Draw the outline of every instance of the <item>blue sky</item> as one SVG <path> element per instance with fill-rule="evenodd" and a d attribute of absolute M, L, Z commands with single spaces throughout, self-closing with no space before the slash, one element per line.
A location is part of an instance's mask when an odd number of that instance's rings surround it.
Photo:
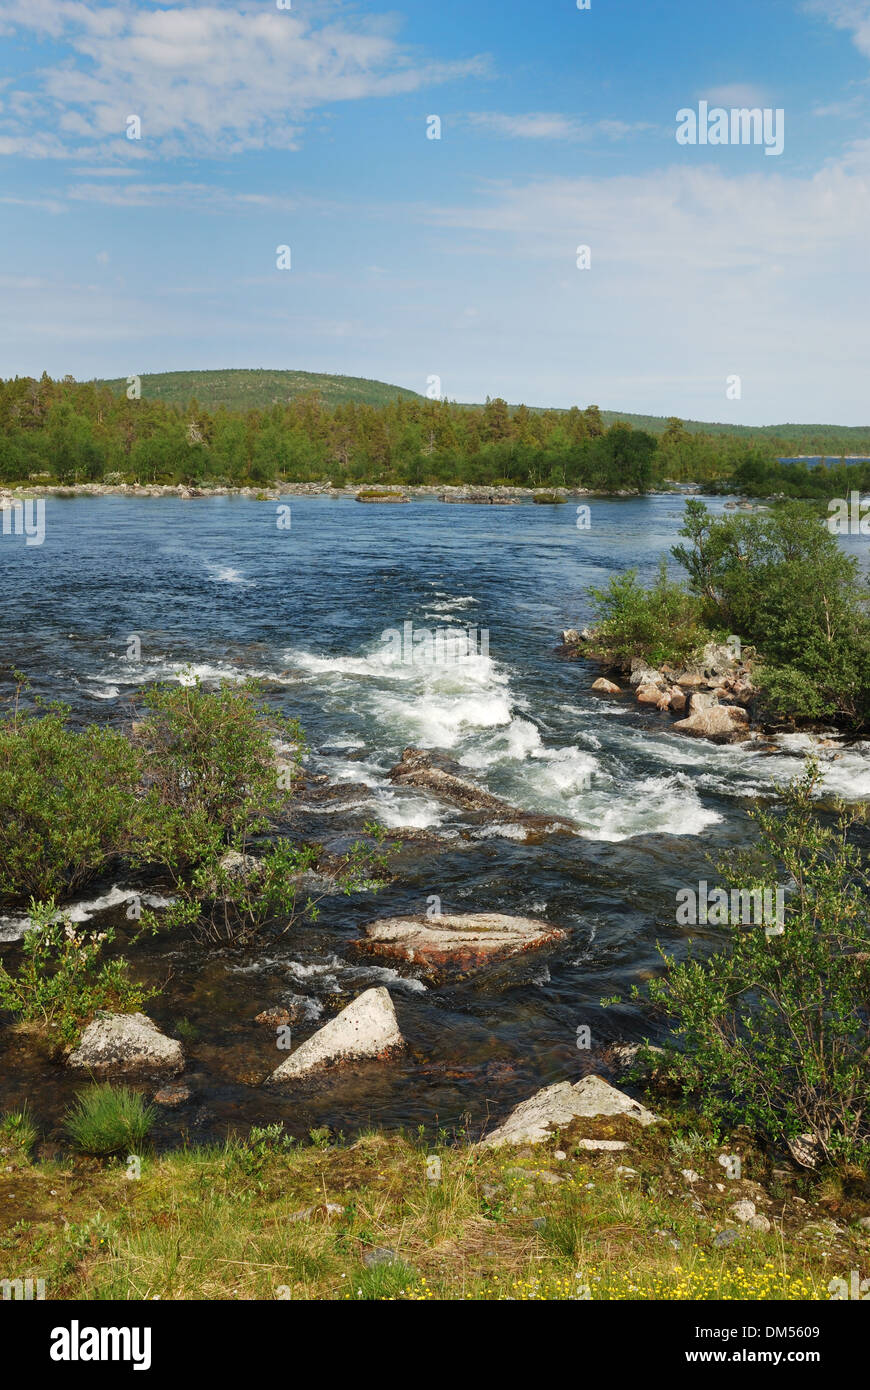
<path fill-rule="evenodd" d="M 0 374 L 108 375 L 209 367 L 289 367 L 375 377 L 423 391 L 433 375 L 450 399 L 481 400 L 488 394 L 539 405 L 584 405 L 748 423 L 795 420 L 867 424 L 870 233 L 870 0 L 595 0 L 582 12 L 573 0 L 405 0 L 400 5 L 322 3 L 158 4 L 84 0 L 0 0 L 0 300 L 3 316 Z M 677 110 L 710 105 L 783 108 L 785 150 L 771 158 L 758 146 L 678 146 Z M 276 268 L 277 246 L 291 246 L 292 270 Z M 130 114 L 141 118 L 141 140 L 125 136 Z M 425 138 L 431 115 L 441 118 L 442 139 Z M 590 270 L 575 265 L 580 244 L 591 247 Z M 740 399 L 725 391 L 732 376 L 740 377 Z"/>

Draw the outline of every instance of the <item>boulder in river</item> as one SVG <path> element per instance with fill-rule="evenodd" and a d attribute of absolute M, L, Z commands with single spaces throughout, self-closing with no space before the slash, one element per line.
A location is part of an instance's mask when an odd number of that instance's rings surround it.
<path fill-rule="evenodd" d="M 667 683 L 661 671 L 651 667 L 640 658 L 633 658 L 630 667 L 630 683 L 633 688 L 644 686 L 654 686 L 663 689 Z"/>
<path fill-rule="evenodd" d="M 405 1047 L 391 997 L 387 989 L 382 986 L 368 989 L 291 1053 L 267 1078 L 266 1084 L 279 1086 L 303 1077 L 314 1071 L 346 1061 L 365 1058 L 383 1058 Z"/>
<path fill-rule="evenodd" d="M 600 677 L 593 682 L 591 689 L 594 692 L 605 694 L 621 694 L 622 692 L 619 686 L 613 682 L 602 677 Z"/>
<path fill-rule="evenodd" d="M 638 686 L 636 690 L 636 699 L 639 705 L 652 706 L 658 708 L 668 708 L 669 698 L 666 692 L 656 685 L 644 683 Z"/>
<path fill-rule="evenodd" d="M 749 716 L 744 708 L 737 706 L 719 704 L 713 692 L 697 692 L 692 695 L 689 715 L 672 726 L 675 731 L 698 737 L 706 737 L 717 743 L 729 743 L 741 740 L 748 736 Z"/>
<path fill-rule="evenodd" d="M 184 1054 L 180 1043 L 162 1033 L 151 1019 L 141 1012 L 130 1014 L 99 1012 L 83 1032 L 81 1041 L 67 1059 L 67 1066 L 99 1076 L 165 1073 L 175 1074 L 184 1068 Z"/>
<path fill-rule="evenodd" d="M 572 1085 L 566 1081 L 544 1088 L 515 1108 L 506 1121 L 482 1140 L 482 1146 L 494 1148 L 509 1145 L 537 1144 L 546 1140 L 554 1129 L 564 1129 L 576 1119 L 615 1116 L 627 1116 L 645 1127 L 658 1121 L 658 1117 L 642 1105 L 598 1076 L 593 1074 Z"/>
<path fill-rule="evenodd" d="M 421 749 L 405 748 L 400 761 L 388 773 L 391 781 L 399 785 L 408 785 L 423 788 L 438 797 L 452 802 L 470 810 L 481 810 L 498 814 L 507 814 L 513 819 L 519 814 L 515 808 L 472 782 L 455 774 L 436 764 L 431 754 Z"/>
<path fill-rule="evenodd" d="M 565 941 L 568 933 L 542 920 L 494 913 L 473 913 L 428 917 L 422 914 L 378 920 L 364 927 L 366 937 L 355 945 L 358 951 L 420 965 L 433 976 L 454 970 L 464 974 L 494 962 Z"/>

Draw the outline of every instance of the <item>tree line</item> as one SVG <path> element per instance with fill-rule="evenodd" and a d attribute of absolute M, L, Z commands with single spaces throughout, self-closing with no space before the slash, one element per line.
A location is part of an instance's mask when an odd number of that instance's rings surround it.
<path fill-rule="evenodd" d="M 148 397 L 131 399 L 101 383 L 19 377 L 0 382 L 0 484 L 50 479 L 62 485 L 84 482 L 217 483 L 234 486 L 330 480 L 337 486 L 362 483 L 499 485 L 644 491 L 669 479 L 712 484 L 742 476 L 752 481 L 779 476 L 775 450 L 785 443 L 689 432 L 679 419 L 671 419 L 660 436 L 618 420 L 607 427 L 597 406 L 543 411 L 493 398 L 479 407 L 423 398 L 399 399 L 382 406 L 344 402 L 329 410 L 315 391 L 267 407 L 246 410 L 210 409 L 193 398 L 184 407 Z"/>

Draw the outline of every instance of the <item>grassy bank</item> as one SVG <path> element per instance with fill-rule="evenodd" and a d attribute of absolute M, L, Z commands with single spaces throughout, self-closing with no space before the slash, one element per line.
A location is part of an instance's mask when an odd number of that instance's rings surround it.
<path fill-rule="evenodd" d="M 7 1278 L 43 1278 L 48 1299 L 460 1299 L 599 1299 L 704 1300 L 828 1299 L 831 1278 L 870 1274 L 870 1234 L 855 1225 L 859 1210 L 840 1183 L 771 1167 L 733 1136 L 729 1144 L 744 1155 L 743 1178 L 730 1181 L 718 1161 L 719 1147 L 699 1134 L 661 1124 L 645 1131 L 627 1119 L 583 1121 L 538 1149 L 488 1151 L 464 1144 L 429 1148 L 421 1140 L 371 1133 L 344 1145 L 318 1133 L 311 1144 L 289 1147 L 259 1139 L 141 1159 L 141 1177 L 129 1179 L 126 1161 L 30 1161 L 7 1155 L 0 1179 L 0 1273 Z M 736 1201 L 749 1199 L 771 1222 L 767 1232 L 738 1224 L 730 1210 Z M 618 1153 L 590 1153 L 576 1147 L 581 1133 L 623 1138 L 629 1147 Z M 433 1153 L 440 1159 L 440 1180 L 431 1180 Z"/>

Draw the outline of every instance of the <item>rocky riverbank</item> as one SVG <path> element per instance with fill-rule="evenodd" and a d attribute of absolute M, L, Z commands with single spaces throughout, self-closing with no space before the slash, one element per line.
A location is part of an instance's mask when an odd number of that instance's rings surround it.
<path fill-rule="evenodd" d="M 509 486 L 433 485 L 387 485 L 358 484 L 334 487 L 330 481 L 308 482 L 286 482 L 275 480 L 261 485 L 239 486 L 205 483 L 199 485 L 113 482 L 80 483 L 68 485 L 33 482 L 13 488 L 0 488 L 0 510 L 28 497 L 55 497 L 60 498 L 118 496 L 159 498 L 170 497 L 192 500 L 221 496 L 234 496 L 259 500 L 278 500 L 285 496 L 326 496 L 336 498 L 349 498 L 369 503 L 424 499 L 448 503 L 499 504 L 505 505 L 526 502 L 562 502 L 573 497 L 600 496 L 605 497 L 637 497 L 637 490 L 618 490 L 612 493 L 598 493 L 582 488 L 529 488 Z"/>
<path fill-rule="evenodd" d="M 776 748 L 769 741 L 774 734 L 793 730 L 794 726 L 782 721 L 774 723 L 764 717 L 760 704 L 760 691 L 751 678 L 757 655 L 753 649 L 744 647 L 739 656 L 729 644 L 706 643 L 698 660 L 678 670 L 664 663 L 658 670 L 639 658 L 617 667 L 595 649 L 595 630 L 563 630 L 559 654 L 571 660 L 586 659 L 604 666 L 616 680 L 602 675 L 593 682 L 592 691 L 603 697 L 632 696 L 640 707 L 671 716 L 668 727 L 671 731 L 721 744 L 754 741 Z M 817 725 L 811 731 L 821 736 L 821 746 L 832 747 L 836 730 L 827 725 Z"/>

